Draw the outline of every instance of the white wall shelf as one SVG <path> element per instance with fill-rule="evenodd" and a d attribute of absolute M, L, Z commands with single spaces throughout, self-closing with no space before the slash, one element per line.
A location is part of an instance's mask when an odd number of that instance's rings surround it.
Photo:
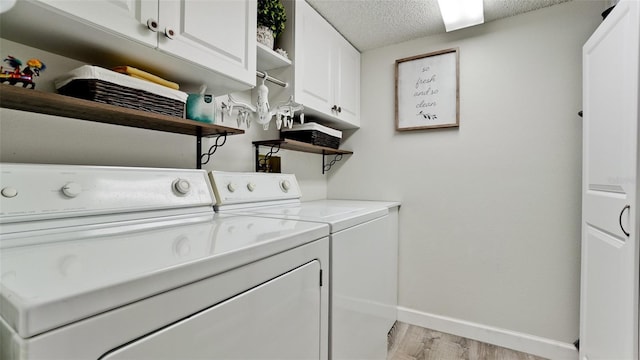
<path fill-rule="evenodd" d="M 286 58 L 272 50 L 263 44 L 257 43 L 257 71 L 267 71 L 288 66 L 292 64 L 291 60 Z"/>

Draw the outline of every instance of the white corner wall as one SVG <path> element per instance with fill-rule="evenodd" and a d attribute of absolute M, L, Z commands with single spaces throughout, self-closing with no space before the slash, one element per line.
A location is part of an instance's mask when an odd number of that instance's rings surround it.
<path fill-rule="evenodd" d="M 190 136 L 51 116 L 0 108 L 0 162 L 52 163 L 90 165 L 188 168 L 196 168 L 196 137 Z M 242 171 L 255 171 L 255 150 L 251 141 L 278 138 L 278 133 L 273 124 L 268 132 L 255 124 L 243 135 L 229 136 L 224 146 L 219 148 L 208 163 L 202 167 L 207 170 Z M 321 167 L 322 159 L 319 155 L 297 153 L 283 150 L 277 155 L 282 157 L 282 172 L 296 172 L 305 200 L 326 198 L 327 181 Z M 83 64 L 72 59 L 0 38 L 0 47 L 3 59 L 9 54 L 23 60 L 35 57 L 41 59 L 48 67 L 36 81 L 36 89 L 55 93 L 54 79 Z M 216 143 L 214 138 L 205 138 L 202 142 L 203 153 Z M 236 94 L 242 101 L 251 102 L 251 92 Z M 225 126 L 237 126 L 234 118 L 225 120 Z M 109 68 L 105 63 L 100 65 Z"/>
<path fill-rule="evenodd" d="M 432 326 L 550 357 L 578 356 L 570 344 L 578 338 L 581 192 L 581 119 L 576 115 L 581 108 L 581 50 L 583 44 L 601 21 L 602 1 L 573 1 L 452 33 L 423 38 L 362 53 L 361 107 L 362 128 L 349 136 L 343 146 L 355 152 L 329 173 L 328 198 L 400 200 L 399 299 L 401 320 Z M 460 47 L 460 128 L 396 133 L 394 122 L 394 60 L 452 47 Z M 517 342 L 525 338 L 532 344 L 547 343 L 552 350 L 534 349 Z M 508 335 L 509 341 L 500 340 L 501 335 Z"/>

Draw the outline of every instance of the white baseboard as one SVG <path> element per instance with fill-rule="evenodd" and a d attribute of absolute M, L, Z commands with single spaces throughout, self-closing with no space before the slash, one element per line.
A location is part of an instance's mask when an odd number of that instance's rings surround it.
<path fill-rule="evenodd" d="M 398 321 L 479 341 L 519 351 L 554 360 L 578 360 L 578 353 L 573 344 L 561 342 L 524 333 L 517 332 L 462 320 L 418 311 L 411 309 L 398 306 Z"/>

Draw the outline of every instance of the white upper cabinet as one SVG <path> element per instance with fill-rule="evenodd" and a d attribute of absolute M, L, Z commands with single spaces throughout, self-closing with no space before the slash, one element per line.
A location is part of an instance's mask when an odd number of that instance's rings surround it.
<path fill-rule="evenodd" d="M 184 0 L 22 0 L 10 11 L 0 16 L 0 29 L 4 38 L 80 60 L 107 67 L 113 65 L 130 65 L 156 73 L 171 80 L 192 85 L 207 84 L 210 90 L 220 93 L 249 89 L 255 85 L 256 55 L 256 22 L 257 0 L 218 0 L 214 1 Z"/>
<path fill-rule="evenodd" d="M 335 50 L 333 44 L 334 38 L 331 26 L 305 2 L 297 2 L 296 6 L 295 19 L 295 31 L 294 88 L 296 101 L 302 103 L 307 107 L 328 113 L 334 102 L 334 85 L 333 74 L 337 65 L 332 54 Z"/>
<path fill-rule="evenodd" d="M 355 126 L 360 126 L 360 53 L 349 43 L 341 37 L 336 40 L 337 55 L 335 58 L 337 62 L 336 82 L 334 84 L 335 102 L 338 107 L 338 118 Z"/>
<path fill-rule="evenodd" d="M 308 4 L 303 0 L 290 0 L 285 2 L 289 21 L 287 25 L 288 29 L 283 40 L 284 44 L 294 56 L 293 65 L 293 93 L 295 101 L 305 106 L 305 113 L 312 115 L 326 122 L 331 126 L 342 129 L 356 128 L 360 127 L 360 53 L 340 35 L 337 31 Z"/>
<path fill-rule="evenodd" d="M 158 41 L 158 48 L 162 51 L 195 62 L 204 67 L 208 67 L 246 83 L 255 84 L 256 56 L 256 0 L 218 0 L 214 1 L 188 0 L 177 1 L 173 0 L 160 0 L 159 14 L 160 34 Z"/>
<path fill-rule="evenodd" d="M 147 20 L 150 24 L 155 21 L 157 27 L 158 9 L 158 0 L 112 0 L 102 1 L 52 0 L 36 0 L 39 2 L 64 13 L 72 15 L 89 23 L 109 30 L 153 47 L 157 46 L 157 34 L 147 28 Z"/>

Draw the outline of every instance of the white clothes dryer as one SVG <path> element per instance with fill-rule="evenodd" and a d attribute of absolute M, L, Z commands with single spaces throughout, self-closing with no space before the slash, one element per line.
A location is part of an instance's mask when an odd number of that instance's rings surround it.
<path fill-rule="evenodd" d="M 215 200 L 205 170 L 187 170 L 12 164 L 0 164 L 0 359 L 7 359 L 275 359 L 328 359 L 328 298 L 329 226 L 322 224 L 258 217 L 214 214 L 212 207 Z"/>
<path fill-rule="evenodd" d="M 294 174 L 239 173 L 212 171 L 210 175 L 217 201 L 215 208 L 219 214 L 241 214 L 271 218 L 328 224 L 330 228 L 330 352 L 332 360 L 353 359 L 387 359 L 387 335 L 397 318 L 398 214 L 399 202 L 344 200 L 333 200 L 301 201 L 301 191 Z"/>

